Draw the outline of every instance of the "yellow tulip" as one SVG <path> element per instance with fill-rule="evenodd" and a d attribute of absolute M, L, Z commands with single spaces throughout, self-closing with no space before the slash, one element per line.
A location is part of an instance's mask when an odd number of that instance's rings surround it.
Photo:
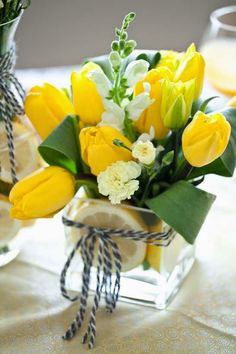
<path fill-rule="evenodd" d="M 56 128 L 67 115 L 76 113 L 72 103 L 64 92 L 49 84 L 45 83 L 42 87 L 38 86 L 33 87 L 27 95 L 25 102 L 25 111 L 30 120 L 41 138 L 44 139 Z"/>
<path fill-rule="evenodd" d="M 156 68 L 165 67 L 169 68 L 172 72 L 175 72 L 177 69 L 180 60 L 183 55 L 184 54 L 176 51 L 168 50 L 160 50 L 161 58 L 156 67 Z"/>
<path fill-rule="evenodd" d="M 99 65 L 92 62 L 85 64 L 79 72 L 73 72 L 71 76 L 72 89 L 73 93 L 73 100 L 75 108 L 76 113 L 80 118 L 83 122 L 89 125 L 95 125 L 101 121 L 101 116 L 105 109 L 103 105 L 102 98 L 97 90 L 96 84 L 89 78 L 87 76 L 88 73 L 94 70 L 102 71 Z"/>
<path fill-rule="evenodd" d="M 182 140 L 183 153 L 186 159 L 192 166 L 197 167 L 201 167 L 209 164 L 221 156 L 225 150 L 228 144 L 231 132 L 231 127 L 229 123 L 224 116 L 220 113 L 216 113 L 211 115 L 207 115 L 199 111 L 195 115 L 193 119 L 190 124 L 186 127 L 183 133 Z"/>
<path fill-rule="evenodd" d="M 194 44 L 191 44 L 185 53 L 180 60 L 179 64 L 174 76 L 174 81 L 176 82 L 180 80 L 181 81 L 185 82 L 190 80 L 195 79 L 196 84 L 195 91 L 195 99 L 198 98 L 202 90 L 204 75 L 205 62 L 201 54 L 196 51 L 196 48 Z"/>
<path fill-rule="evenodd" d="M 121 132 L 114 128 L 110 126 L 102 126 L 98 127 L 88 127 L 81 130 L 80 135 L 81 154 L 84 161 L 90 168 L 92 173 L 97 176 L 101 172 L 105 170 L 108 166 L 117 161 L 127 161 L 132 160 L 131 152 L 123 147 L 119 147 L 113 144 L 113 140 L 117 139 L 123 142 L 127 147 L 131 148 L 131 143 Z"/>
<path fill-rule="evenodd" d="M 193 101 L 194 97 L 195 87 L 195 80 L 191 80 L 184 83 L 181 82 L 175 83 L 168 80 L 164 80 L 162 84 L 161 109 L 161 117 L 165 127 L 174 130 L 179 129 L 186 125 L 188 118 L 190 115 Z"/>
<path fill-rule="evenodd" d="M 135 95 L 141 94 L 144 90 L 143 83 L 147 82 L 151 85 L 150 98 L 155 99 L 154 103 L 149 106 L 142 114 L 136 123 L 136 127 L 139 133 L 145 133 L 143 132 L 149 133 L 151 127 L 153 127 L 155 131 L 155 138 L 160 139 L 165 137 L 168 133 L 168 129 L 164 125 L 161 119 L 161 80 L 166 77 L 171 78 L 172 74 L 170 70 L 166 67 L 161 68 L 153 69 L 148 72 L 144 80 L 138 82 L 135 88 Z"/>
<path fill-rule="evenodd" d="M 10 212 L 11 217 L 23 220 L 34 218 L 46 218 L 52 216 L 66 205 L 73 197 L 75 193 L 75 179 L 69 172 L 62 168 L 53 166 L 54 167 L 48 167 L 42 170 L 38 170 L 33 174 L 19 181 L 12 189 L 9 196 L 10 201 L 13 205 Z"/>

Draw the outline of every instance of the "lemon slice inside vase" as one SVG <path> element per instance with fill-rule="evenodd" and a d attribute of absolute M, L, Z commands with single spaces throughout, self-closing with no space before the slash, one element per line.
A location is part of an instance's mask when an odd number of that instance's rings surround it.
<path fill-rule="evenodd" d="M 143 230 L 145 229 L 142 221 L 139 215 L 136 211 L 124 206 L 113 206 L 110 202 L 101 200 L 87 200 L 82 201 L 78 199 L 71 208 L 69 218 L 75 221 L 88 225 L 96 227 L 112 228 L 116 228 L 128 230 Z M 145 242 L 129 240 L 121 237 L 113 236 L 113 238 L 120 250 L 122 261 L 122 271 L 125 272 L 135 268 L 143 263 L 146 253 L 146 246 Z M 71 227 L 66 227 L 66 233 L 71 248 L 75 245 L 79 238 L 85 235 L 84 231 Z M 95 251 L 95 260 L 96 258 L 97 248 L 96 244 Z"/>

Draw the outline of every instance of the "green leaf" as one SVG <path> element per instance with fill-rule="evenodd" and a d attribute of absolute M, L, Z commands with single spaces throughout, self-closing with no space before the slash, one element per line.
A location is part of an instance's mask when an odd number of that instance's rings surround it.
<path fill-rule="evenodd" d="M 229 122 L 231 126 L 232 131 L 231 132 L 231 136 L 227 147 L 225 151 L 222 156 L 208 165 L 200 168 L 194 168 L 189 176 L 189 179 L 195 178 L 201 176 L 208 174 L 215 174 L 227 177 L 231 177 L 233 175 L 236 165 L 236 109 L 232 108 L 228 108 L 220 111 L 226 118 Z"/>
<path fill-rule="evenodd" d="M 214 99 L 218 98 L 220 96 L 213 96 L 209 98 L 205 100 L 204 100 L 200 98 L 194 101 L 192 107 L 191 112 L 191 116 L 194 116 L 197 111 L 201 111 L 205 113 L 209 113 L 213 111 L 213 108 L 210 106 L 209 108 L 208 104 Z"/>
<path fill-rule="evenodd" d="M 150 51 L 145 51 L 138 55 L 135 60 L 139 60 L 142 59 L 146 61 L 150 64 L 149 66 L 149 70 L 150 70 L 156 67 L 161 58 L 161 56 L 160 52 Z"/>
<path fill-rule="evenodd" d="M 219 98 L 219 96 L 213 96 L 207 99 L 202 102 L 200 107 L 199 110 L 204 113 L 205 113 L 209 103 L 213 100 L 217 98 Z"/>
<path fill-rule="evenodd" d="M 186 181 L 179 181 L 171 186 L 171 187 L 156 197 L 145 201 L 146 204 L 155 214 L 183 236 L 188 243 L 193 244 L 195 240 L 216 197 L 213 195 L 195 187 L 190 183 Z"/>
<path fill-rule="evenodd" d="M 64 168 L 74 174 L 78 173 L 78 168 L 80 163 L 79 158 L 80 155 L 77 137 L 78 133 L 77 131 L 78 121 L 78 117 L 73 115 L 68 115 L 62 122 L 48 137 L 46 140 L 44 140 L 38 148 L 39 152 L 45 161 L 50 165 L 59 166 Z"/>

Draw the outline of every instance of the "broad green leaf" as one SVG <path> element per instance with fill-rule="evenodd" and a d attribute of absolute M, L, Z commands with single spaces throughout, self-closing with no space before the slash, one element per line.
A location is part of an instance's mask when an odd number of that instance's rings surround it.
<path fill-rule="evenodd" d="M 146 204 L 155 214 L 183 236 L 188 243 L 193 244 L 195 240 L 216 197 L 213 195 L 195 187 L 190 183 L 186 181 L 179 181 L 171 186 L 171 187 L 156 197 L 151 199 L 146 200 Z"/>
<path fill-rule="evenodd" d="M 68 115 L 62 122 L 48 137 L 46 140 L 44 140 L 38 148 L 39 152 L 45 161 L 50 165 L 59 166 L 64 168 L 74 174 L 78 173 L 78 167 L 80 162 L 79 157 L 79 150 L 76 127 L 78 126 L 78 117 L 72 115 Z"/>
<path fill-rule="evenodd" d="M 210 174 L 215 174 L 227 177 L 231 177 L 233 175 L 236 164 L 236 109 L 232 108 L 228 108 L 220 111 L 226 118 L 229 122 L 231 126 L 232 132 L 231 130 L 231 135 L 228 146 L 222 156 L 208 165 L 200 168 L 194 168 L 192 172 L 189 177 L 189 179 L 195 178 L 203 175 Z"/>

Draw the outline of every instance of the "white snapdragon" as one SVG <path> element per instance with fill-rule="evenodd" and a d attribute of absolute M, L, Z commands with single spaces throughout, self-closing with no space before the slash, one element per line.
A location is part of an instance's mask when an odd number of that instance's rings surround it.
<path fill-rule="evenodd" d="M 101 116 L 101 121 L 99 124 L 100 126 L 104 125 L 108 125 L 113 127 L 119 130 L 123 130 L 125 115 L 127 114 L 128 118 L 134 121 L 138 119 L 145 109 L 146 109 L 155 101 L 150 98 L 150 91 L 151 87 L 149 83 L 145 82 L 143 83 L 144 91 L 130 100 L 126 97 L 118 104 L 112 99 L 108 99 L 110 92 L 112 88 L 112 84 L 105 74 L 102 70 L 93 70 L 87 74 L 87 77 L 93 81 L 96 85 L 98 91 L 102 99 L 105 110 Z M 138 81 L 143 79 L 146 75 L 148 68 L 149 64 L 144 60 L 138 60 L 130 63 L 127 67 L 125 72 L 124 77 L 127 81 L 127 85 L 130 86 L 127 90 L 126 95 L 128 91 L 131 96 L 133 92 L 134 86 Z M 117 58 L 112 58 L 119 54 L 115 52 L 111 52 L 112 60 L 117 60 Z"/>
<path fill-rule="evenodd" d="M 143 141 L 139 140 L 135 142 L 132 147 L 132 156 L 136 159 L 141 163 L 147 165 L 149 165 L 153 163 L 155 159 L 156 155 L 156 149 L 152 143 L 151 141 Z"/>
<path fill-rule="evenodd" d="M 112 204 L 119 204 L 123 200 L 130 199 L 133 194 L 139 189 L 139 182 L 137 179 L 141 173 L 141 168 L 139 164 L 133 161 L 123 162 L 125 161 L 119 161 L 109 166 L 106 170 L 100 173 L 97 178 L 99 192 L 103 195 L 108 197 Z"/>
<path fill-rule="evenodd" d="M 87 76 L 90 79 L 95 83 L 98 91 L 100 95 L 104 98 L 108 97 L 110 91 L 112 87 L 111 83 L 110 81 L 102 70 L 93 70 L 88 73 Z"/>
<path fill-rule="evenodd" d="M 151 88 L 149 83 L 145 83 L 143 84 L 144 90 L 145 91 L 136 96 L 130 101 L 126 107 L 126 111 L 128 112 L 129 116 L 130 119 L 135 121 L 138 119 L 145 109 L 149 107 L 155 100 L 150 98 L 150 94 L 149 93 Z"/>
<path fill-rule="evenodd" d="M 123 122 L 125 117 L 125 113 L 123 108 L 122 108 L 113 101 L 112 100 L 104 99 L 103 98 L 103 103 L 106 110 L 105 111 L 102 115 L 101 118 L 101 122 L 97 125 L 101 126 L 104 125 L 108 125 L 113 127 L 119 130 L 122 130 L 123 126 Z"/>
<path fill-rule="evenodd" d="M 138 81 L 143 80 L 148 72 L 149 64 L 147 61 L 141 59 L 139 60 L 133 61 L 130 63 L 128 65 L 125 71 L 124 76 L 124 77 L 127 81 L 127 85 L 130 87 L 134 87 Z"/>

